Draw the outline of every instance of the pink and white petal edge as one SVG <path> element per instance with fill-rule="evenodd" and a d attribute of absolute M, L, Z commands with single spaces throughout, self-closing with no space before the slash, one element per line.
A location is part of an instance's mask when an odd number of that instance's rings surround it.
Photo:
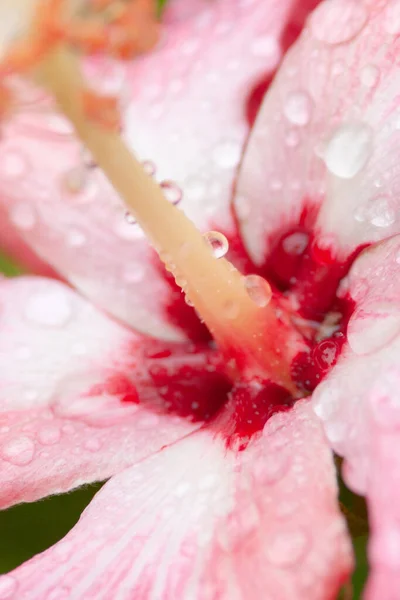
<path fill-rule="evenodd" d="M 331 454 L 318 421 L 315 417 L 308 402 L 299 402 L 290 413 L 275 415 L 245 451 L 237 453 L 226 449 L 225 442 L 210 429 L 205 428 L 115 477 L 104 486 L 83 514 L 78 524 L 61 542 L 0 579 L 0 586 L 7 586 L 15 596 L 32 600 L 67 597 L 71 600 L 125 600 L 136 598 L 143 600 L 173 598 L 250 600 L 333 600 L 352 567 L 351 550 L 343 519 L 337 505 L 337 488 Z"/>
<path fill-rule="evenodd" d="M 381 240 L 400 231 L 399 207 L 400 185 L 398 162 L 400 143 L 398 88 L 400 79 L 396 60 L 400 30 L 399 3 L 395 0 L 327 0 L 320 4 L 310 17 L 301 37 L 288 53 L 265 100 L 253 129 L 240 171 L 234 205 L 246 246 L 256 263 L 262 264 L 271 249 L 273 233 L 297 224 L 302 220 L 305 227 L 313 229 L 319 246 L 332 248 L 339 260 L 345 260 L 360 245 Z"/>
<path fill-rule="evenodd" d="M 398 593 L 400 576 L 399 550 L 400 544 L 398 498 L 400 489 L 398 456 L 400 452 L 400 404 L 399 400 L 400 368 L 400 235 L 391 239 L 362 254 L 354 264 L 347 280 L 342 283 L 342 293 L 347 294 L 355 301 L 356 309 L 349 322 L 347 335 L 348 341 L 337 364 L 327 379 L 317 389 L 313 396 L 314 409 L 323 422 L 328 438 L 336 452 L 345 457 L 343 472 L 346 482 L 357 493 L 366 494 L 371 522 L 370 554 L 371 576 L 366 597 L 370 600 L 394 600 Z"/>
<path fill-rule="evenodd" d="M 94 84 L 122 95 L 125 107 L 125 137 L 141 160 L 155 162 L 157 182 L 173 180 L 183 193 L 181 208 L 203 229 L 211 228 L 217 219 L 222 228 L 232 226 L 229 205 L 234 176 L 248 131 L 246 119 L 246 102 L 253 85 L 275 68 L 281 57 L 279 38 L 296 0 L 273 0 L 251 3 L 240 0 L 198 1 L 188 17 L 187 0 L 171 0 L 159 48 L 125 67 L 118 63 L 99 61 L 87 65 Z M 67 123 L 52 113 L 25 110 L 5 126 L 0 147 L 0 200 L 22 238 L 45 260 L 95 302 L 119 318 L 141 330 L 166 339 L 181 339 L 185 337 L 181 329 L 170 321 L 166 309 L 171 291 L 158 267 L 158 262 L 140 228 L 126 220 L 124 206 L 104 177 L 95 169 L 85 168 L 80 146 Z M 166 185 L 166 194 L 177 202 L 180 191 Z"/>
<path fill-rule="evenodd" d="M 156 452 L 163 446 L 179 439 L 199 426 L 174 417 L 155 413 L 124 399 L 126 389 L 134 389 L 136 376 L 145 377 L 140 362 L 141 337 L 115 323 L 62 283 L 35 277 L 21 277 L 0 281 L 0 494 L 0 508 L 21 501 L 32 501 L 49 494 L 64 492 L 81 484 L 104 479 Z M 99 386 L 104 388 L 103 392 L 92 393 Z"/>

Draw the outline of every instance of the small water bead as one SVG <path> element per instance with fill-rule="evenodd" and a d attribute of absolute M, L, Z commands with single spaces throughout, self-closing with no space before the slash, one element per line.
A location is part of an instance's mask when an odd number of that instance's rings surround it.
<path fill-rule="evenodd" d="M 285 137 L 285 141 L 286 145 L 290 148 L 295 148 L 299 145 L 300 141 L 300 137 L 298 132 L 294 129 L 290 129 L 287 133 Z"/>
<path fill-rule="evenodd" d="M 127 223 L 131 225 L 134 225 L 136 222 L 135 217 L 128 211 L 126 211 L 124 217 Z"/>
<path fill-rule="evenodd" d="M 87 242 L 87 238 L 85 234 L 80 230 L 76 228 L 73 228 L 66 232 L 66 242 L 70 247 L 75 248 L 80 248 L 84 246 Z"/>
<path fill-rule="evenodd" d="M 373 133 L 371 127 L 365 123 L 358 122 L 344 124 L 336 129 L 325 147 L 322 157 L 329 171 L 334 175 L 340 178 L 346 179 L 350 179 L 354 177 L 361 171 L 368 161 L 372 153 L 373 147 Z"/>
<path fill-rule="evenodd" d="M 268 58 L 275 60 L 278 60 L 281 54 L 281 49 L 279 44 L 275 36 L 269 36 L 265 35 L 254 39 L 251 44 L 250 48 L 253 55 L 257 57 Z"/>
<path fill-rule="evenodd" d="M 84 443 L 84 448 L 90 452 L 97 452 L 101 449 L 102 445 L 102 444 L 99 439 L 95 438 L 88 438 Z"/>
<path fill-rule="evenodd" d="M 46 445 L 51 445 L 55 444 L 60 440 L 61 436 L 61 431 L 58 425 L 49 424 L 40 428 L 38 434 L 38 439 L 41 444 Z"/>
<path fill-rule="evenodd" d="M 156 173 L 156 167 L 155 163 L 149 160 L 146 160 L 141 163 L 144 170 L 149 176 L 154 176 Z"/>
<path fill-rule="evenodd" d="M 35 453 L 35 446 L 33 440 L 25 436 L 21 435 L 4 442 L 0 449 L 0 457 L 4 460 L 18 466 L 23 466 L 31 463 Z"/>
<path fill-rule="evenodd" d="M 223 257 L 227 254 L 229 247 L 229 243 L 226 237 L 222 233 L 215 231 L 211 231 L 204 234 L 203 237 L 212 250 L 214 257 L 218 259 Z"/>
<path fill-rule="evenodd" d="M 257 306 L 262 307 L 266 307 L 269 303 L 272 297 L 272 291 L 270 286 L 267 281 L 263 278 L 257 275 L 249 275 L 244 278 L 245 287 L 248 294 L 250 298 Z"/>
<path fill-rule="evenodd" d="M 320 369 L 324 370 L 328 369 L 334 365 L 339 354 L 339 345 L 333 340 L 329 340 L 327 339 L 322 341 L 314 348 L 313 353 L 313 357 L 317 364 Z"/>
<path fill-rule="evenodd" d="M 377 66 L 370 64 L 372 65 L 367 65 L 363 67 L 360 74 L 360 78 L 361 82 L 364 86 L 368 88 L 372 88 L 378 83 L 380 76 L 380 71 Z"/>
<path fill-rule="evenodd" d="M 298 91 L 290 94 L 287 97 L 283 107 L 284 114 L 288 121 L 294 125 L 301 126 L 307 125 L 310 121 L 313 108 L 313 103 L 309 94 L 303 91 Z"/>
<path fill-rule="evenodd" d="M 375 227 L 382 228 L 386 228 L 394 224 L 396 220 L 396 212 L 393 205 L 393 199 L 389 196 L 385 194 L 380 194 L 355 210 L 354 217 L 358 222 L 367 222 Z"/>
<path fill-rule="evenodd" d="M 63 290 L 50 289 L 33 294 L 28 300 L 25 306 L 24 315 L 28 321 L 35 325 L 51 327 L 60 327 L 66 324 L 72 317 L 73 312 L 71 302 L 67 294 Z"/>
<path fill-rule="evenodd" d="M 37 219 L 36 212 L 32 204 L 27 203 L 23 202 L 19 202 L 11 204 L 9 211 L 9 216 L 12 223 L 19 229 L 23 231 L 29 231 L 33 229 L 37 223 Z"/>
<path fill-rule="evenodd" d="M 341 44 L 349 41 L 359 34 L 367 23 L 368 13 L 364 5 L 358 0 L 329 0 L 329 1 L 321 3 L 310 17 L 310 24 L 311 32 L 314 38 L 326 44 L 331 45 Z"/>
<path fill-rule="evenodd" d="M 266 557 L 269 562 L 274 565 L 283 568 L 291 567 L 299 563 L 305 556 L 309 548 L 309 541 L 305 533 L 300 529 L 289 530 L 285 531 L 280 529 L 275 536 L 268 540 L 266 547 Z"/>
<path fill-rule="evenodd" d="M 21 177 L 25 176 L 29 169 L 28 161 L 25 155 L 20 151 L 16 149 L 8 149 L 1 157 L 1 177 L 10 180 L 20 179 Z"/>
<path fill-rule="evenodd" d="M 174 182 L 167 180 L 160 182 L 160 186 L 166 199 L 172 204 L 176 205 L 181 201 L 182 197 L 182 191 Z"/>
<path fill-rule="evenodd" d="M 391 35 L 396 35 L 400 33 L 400 1 L 396 0 L 393 2 L 389 3 L 385 10 L 385 14 L 384 25 L 387 32 Z"/>
<path fill-rule="evenodd" d="M 233 141 L 225 141 L 221 143 L 216 147 L 212 153 L 212 157 L 215 163 L 220 167 L 224 169 L 229 169 L 233 168 L 237 166 L 240 160 L 242 147 L 238 142 L 231 140 Z"/>
<path fill-rule="evenodd" d="M 288 255 L 293 256 L 301 256 L 307 248 L 309 241 L 309 235 L 303 232 L 295 232 L 284 237 L 282 241 L 282 248 Z"/>
<path fill-rule="evenodd" d="M 15 593 L 17 592 L 18 584 L 17 580 L 13 576 L 9 575 L 0 575 L 0 600 L 10 600 L 15 597 Z"/>
<path fill-rule="evenodd" d="M 63 185 L 65 190 L 69 193 L 73 195 L 78 194 L 84 189 L 87 183 L 88 179 L 88 173 L 86 167 L 79 166 L 71 169 L 66 173 L 63 178 Z"/>

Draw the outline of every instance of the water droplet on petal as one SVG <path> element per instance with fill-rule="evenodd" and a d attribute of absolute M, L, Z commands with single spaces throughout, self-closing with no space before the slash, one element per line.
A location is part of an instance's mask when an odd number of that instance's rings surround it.
<path fill-rule="evenodd" d="M 378 67 L 374 65 L 367 65 L 362 68 L 360 75 L 361 82 L 364 86 L 368 88 L 372 88 L 379 82 L 380 72 Z"/>
<path fill-rule="evenodd" d="M 211 247 L 214 257 L 218 259 L 224 257 L 228 251 L 229 245 L 227 238 L 221 233 L 216 231 L 211 231 L 204 234 L 203 237 L 210 247 Z"/>
<path fill-rule="evenodd" d="M 81 193 L 85 187 L 88 181 L 88 170 L 83 166 L 79 166 L 71 169 L 64 174 L 62 183 L 64 188 L 66 192 L 73 195 Z"/>
<path fill-rule="evenodd" d="M 66 234 L 66 242 L 70 247 L 75 248 L 79 248 L 84 246 L 87 240 L 86 235 L 80 230 L 76 228 L 71 228 Z"/>
<path fill-rule="evenodd" d="M 153 176 L 155 175 L 156 171 L 156 166 L 154 162 L 149 160 L 146 160 L 142 162 L 142 166 L 144 170 L 148 175 Z"/>
<path fill-rule="evenodd" d="M 268 282 L 263 278 L 257 275 L 248 275 L 244 279 L 246 290 L 250 298 L 256 305 L 260 307 L 264 307 L 268 305 L 272 297 L 272 291 L 270 286 Z"/>
<path fill-rule="evenodd" d="M 132 225 L 136 223 L 135 217 L 128 211 L 126 211 L 125 214 L 125 219 L 128 224 Z"/>
<path fill-rule="evenodd" d="M 12 180 L 19 179 L 26 175 L 29 168 L 28 161 L 26 157 L 20 150 L 14 149 L 9 149 L 1 156 L 0 169 L 1 177 L 8 180 Z"/>
<path fill-rule="evenodd" d="M 295 125 L 304 126 L 308 124 L 311 117 L 313 106 L 312 100 L 308 93 L 301 91 L 290 93 L 287 97 L 283 108 L 284 114 L 288 121 Z"/>
<path fill-rule="evenodd" d="M 44 445 L 51 445 L 55 444 L 60 440 L 61 434 L 60 428 L 57 425 L 49 424 L 40 428 L 37 436 L 40 443 Z"/>
<path fill-rule="evenodd" d="M 305 556 L 309 549 L 309 541 L 305 533 L 301 530 L 281 530 L 276 533 L 275 536 L 268 540 L 266 547 L 266 559 L 272 564 L 281 568 L 291 567 L 299 563 Z"/>
<path fill-rule="evenodd" d="M 381 194 L 371 199 L 365 204 L 358 207 L 354 213 L 354 218 L 359 222 L 367 222 L 375 227 L 382 228 L 388 227 L 394 224 L 396 220 L 396 212 L 394 207 L 392 198 L 385 194 Z"/>
<path fill-rule="evenodd" d="M 301 232 L 295 232 L 284 237 L 282 241 L 282 248 L 288 255 L 293 256 L 299 256 L 303 254 L 307 247 L 309 242 L 309 235 L 305 233 Z"/>
<path fill-rule="evenodd" d="M 287 133 L 285 137 L 285 141 L 287 146 L 291 148 L 295 148 L 299 145 L 300 141 L 299 133 L 294 129 L 290 129 Z"/>
<path fill-rule="evenodd" d="M 175 205 L 181 201 L 182 197 L 182 191 L 174 182 L 170 181 L 161 181 L 160 186 L 164 195 L 169 202 Z"/>
<path fill-rule="evenodd" d="M 352 316 L 349 322 L 348 327 L 347 336 L 350 347 L 357 355 L 364 355 L 376 352 L 383 347 L 389 345 L 400 333 L 400 308 L 394 304 L 375 303 L 367 307 L 358 309 Z"/>
<path fill-rule="evenodd" d="M 51 327 L 60 327 L 66 324 L 72 316 L 72 309 L 71 302 L 67 294 L 61 290 L 50 289 L 33 294 L 27 301 L 24 312 L 25 318 L 30 322 L 36 325 Z"/>
<path fill-rule="evenodd" d="M 331 45 L 341 44 L 349 41 L 361 32 L 367 22 L 368 16 L 367 10 L 359 0 L 331 0 L 328 2 L 322 2 L 312 14 L 310 18 L 310 26 L 313 37 L 319 41 Z"/>
<path fill-rule="evenodd" d="M 400 33 L 400 4 L 397 0 L 389 3 L 385 10 L 385 18 L 384 23 L 386 32 L 392 35 L 396 35 Z"/>
<path fill-rule="evenodd" d="M 12 223 L 19 229 L 23 231 L 27 231 L 31 230 L 35 227 L 37 220 L 36 213 L 34 208 L 31 204 L 23 202 L 18 202 L 12 204 L 9 210 L 9 216 Z"/>
<path fill-rule="evenodd" d="M 95 438 L 90 438 L 86 440 L 84 444 L 84 448 L 91 452 L 96 452 L 100 450 L 102 445 L 99 439 Z"/>
<path fill-rule="evenodd" d="M 0 447 L 0 457 L 4 460 L 9 462 L 15 465 L 22 466 L 29 464 L 33 459 L 35 451 L 35 446 L 33 440 L 27 437 L 21 435 L 8 440 Z"/>
<path fill-rule="evenodd" d="M 291 463 L 289 454 L 284 452 L 275 452 L 270 456 L 264 456 L 253 464 L 253 473 L 257 482 L 261 484 L 269 484 L 276 483 L 282 480 L 285 475 L 288 471 Z"/>
<path fill-rule="evenodd" d="M 278 60 L 281 54 L 280 46 L 275 36 L 265 36 L 265 35 L 254 39 L 251 44 L 251 51 L 255 57 L 270 58 L 273 60 Z"/>
<path fill-rule="evenodd" d="M 242 147 L 238 142 L 232 141 L 225 141 L 216 147 L 212 153 L 212 157 L 217 165 L 222 168 L 226 169 L 230 169 L 236 167 L 240 160 Z"/>
<path fill-rule="evenodd" d="M 320 369 L 325 370 L 333 366 L 338 356 L 339 352 L 339 347 L 335 341 L 327 339 L 320 342 L 316 346 L 313 351 L 313 357 L 317 364 Z"/>
<path fill-rule="evenodd" d="M 341 125 L 332 135 L 326 146 L 322 156 L 329 171 L 336 176 L 345 179 L 350 179 L 357 175 L 364 167 L 372 154 L 373 146 L 373 135 L 372 130 L 366 123 L 357 122 Z"/>
<path fill-rule="evenodd" d="M 10 600 L 15 597 L 16 592 L 18 587 L 18 583 L 16 579 L 10 575 L 0 575 L 0 600 Z"/>

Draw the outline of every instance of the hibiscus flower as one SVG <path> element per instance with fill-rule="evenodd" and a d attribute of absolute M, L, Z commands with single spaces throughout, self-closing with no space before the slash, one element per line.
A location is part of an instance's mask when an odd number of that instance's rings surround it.
<path fill-rule="evenodd" d="M 332 449 L 344 457 L 345 480 L 353 490 L 367 495 L 373 531 L 370 552 L 372 571 L 366 598 L 395 600 L 399 585 L 398 482 L 398 354 L 400 325 L 398 269 L 399 261 L 396 159 L 399 126 L 396 52 L 400 31 L 400 3 L 395 0 L 328 0 L 319 4 L 285 58 L 260 107 L 262 96 L 286 48 L 297 33 L 307 11 L 293 0 L 197 0 L 170 0 L 157 50 L 124 66 L 109 60 L 90 60 L 84 67 L 99 92 L 121 92 L 124 106 L 123 138 L 142 165 L 130 156 L 119 136 L 94 124 L 97 106 L 91 102 L 87 120 L 74 100 L 79 84 L 69 55 L 55 55 L 48 65 L 46 84 L 92 154 L 81 145 L 68 120 L 47 109 L 47 99 L 34 89 L 20 111 L 5 122 L 0 149 L 2 243 L 38 274 L 0 281 L 1 314 L 0 371 L 2 409 L 0 429 L 1 507 L 36 499 L 110 477 L 71 532 L 59 543 L 0 579 L 0 598 L 148 599 L 152 598 L 309 600 L 334 599 L 352 567 L 350 544 L 339 508 Z M 160 255 L 161 262 L 145 238 L 146 232 Z"/>

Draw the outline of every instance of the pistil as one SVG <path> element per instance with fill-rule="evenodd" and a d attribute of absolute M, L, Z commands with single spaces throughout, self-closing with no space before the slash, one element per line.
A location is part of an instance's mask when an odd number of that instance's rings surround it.
<path fill-rule="evenodd" d="M 108 114 L 101 118 L 101 113 L 92 113 L 87 103 L 91 93 L 82 78 L 78 57 L 64 44 L 57 44 L 35 65 L 34 80 L 47 89 L 53 97 L 58 107 L 73 125 L 78 136 L 107 176 L 137 222 L 143 229 L 167 268 L 174 276 L 189 302 L 208 327 L 221 351 L 226 355 L 228 372 L 233 380 L 254 377 L 270 380 L 294 393 L 295 389 L 290 373 L 290 360 L 304 348 L 303 338 L 292 326 L 289 317 L 271 294 L 268 284 L 256 276 L 245 278 L 225 259 L 214 256 L 212 247 L 183 212 L 169 202 L 158 184 L 149 176 L 124 143 L 112 118 L 112 106 L 106 105 Z"/>

